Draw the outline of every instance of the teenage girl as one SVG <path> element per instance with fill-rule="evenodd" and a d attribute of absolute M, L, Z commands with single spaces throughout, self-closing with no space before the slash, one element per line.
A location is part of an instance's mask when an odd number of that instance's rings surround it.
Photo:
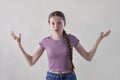
<path fill-rule="evenodd" d="M 19 48 L 22 54 L 24 55 L 30 66 L 34 65 L 36 62 L 40 57 L 43 53 L 45 49 L 47 52 L 47 56 L 49 63 L 49 70 L 47 71 L 46 80 L 77 80 L 76 75 L 74 71 L 73 58 L 72 56 L 73 52 L 73 47 L 75 47 L 75 48 L 78 52 L 85 60 L 90 61 L 91 61 L 94 55 L 101 40 L 110 34 L 110 30 L 104 33 L 105 32 L 101 32 L 94 45 L 90 51 L 89 52 L 84 49 L 79 41 L 79 39 L 72 34 L 67 34 L 64 28 L 66 25 L 66 20 L 64 14 L 60 11 L 55 11 L 51 13 L 50 14 L 48 18 L 48 22 L 50 27 L 52 31 L 52 34 L 42 39 L 39 43 L 39 45 L 37 49 L 33 55 L 32 56 L 27 53 L 23 48 L 21 42 L 21 34 L 18 35 L 20 36 L 16 36 L 12 30 L 11 35 L 15 41 L 16 41 Z"/>

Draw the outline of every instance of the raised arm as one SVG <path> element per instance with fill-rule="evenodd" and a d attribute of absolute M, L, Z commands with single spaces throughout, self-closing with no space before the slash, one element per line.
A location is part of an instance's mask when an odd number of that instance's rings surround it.
<path fill-rule="evenodd" d="M 88 61 L 91 61 L 93 57 L 96 52 L 98 46 L 102 39 L 109 35 L 110 34 L 110 30 L 106 32 L 104 33 L 105 32 L 101 32 L 94 45 L 90 51 L 88 52 L 84 49 L 80 43 L 78 43 L 75 47 L 78 52 Z"/>
<path fill-rule="evenodd" d="M 36 63 L 36 62 L 42 54 L 44 50 L 45 49 L 40 46 L 38 46 L 38 47 L 33 54 L 35 55 L 32 56 L 27 53 L 26 52 L 22 46 L 21 43 L 21 34 L 18 35 L 20 36 L 16 36 L 12 30 L 11 34 L 12 38 L 16 41 L 19 48 L 21 52 L 24 56 L 25 58 L 28 62 L 30 66 L 31 66 Z"/>

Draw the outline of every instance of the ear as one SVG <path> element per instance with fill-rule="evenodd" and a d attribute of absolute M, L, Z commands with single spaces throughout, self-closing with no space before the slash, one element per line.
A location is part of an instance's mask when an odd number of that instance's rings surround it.
<path fill-rule="evenodd" d="M 64 22 L 64 28 L 66 26 L 66 22 Z"/>
<path fill-rule="evenodd" d="M 48 24 L 50 28 L 50 23 L 48 23 Z"/>

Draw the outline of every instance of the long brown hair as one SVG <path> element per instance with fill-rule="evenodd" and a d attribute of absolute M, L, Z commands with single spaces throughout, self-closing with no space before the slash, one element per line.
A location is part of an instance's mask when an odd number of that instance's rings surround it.
<path fill-rule="evenodd" d="M 66 40 L 66 44 L 68 56 L 70 60 L 69 67 L 70 71 L 73 71 L 74 69 L 73 61 L 71 60 L 73 60 L 72 56 L 73 58 L 72 53 L 72 48 L 70 44 L 70 39 L 69 39 L 67 34 L 65 30 L 63 30 L 63 36 Z M 50 18 L 54 16 L 60 16 L 66 24 L 66 19 L 64 15 L 61 11 L 55 11 L 51 13 L 50 14 L 48 18 L 48 23 L 50 23 Z"/>

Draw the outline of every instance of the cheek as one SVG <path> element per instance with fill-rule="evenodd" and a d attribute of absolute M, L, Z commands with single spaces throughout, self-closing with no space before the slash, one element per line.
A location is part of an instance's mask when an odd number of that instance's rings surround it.
<path fill-rule="evenodd" d="M 54 29 L 54 26 L 53 25 L 49 25 L 50 28 L 53 29 Z"/>
<path fill-rule="evenodd" d="M 51 24 L 49 24 L 49 27 L 53 27 L 53 25 Z"/>

